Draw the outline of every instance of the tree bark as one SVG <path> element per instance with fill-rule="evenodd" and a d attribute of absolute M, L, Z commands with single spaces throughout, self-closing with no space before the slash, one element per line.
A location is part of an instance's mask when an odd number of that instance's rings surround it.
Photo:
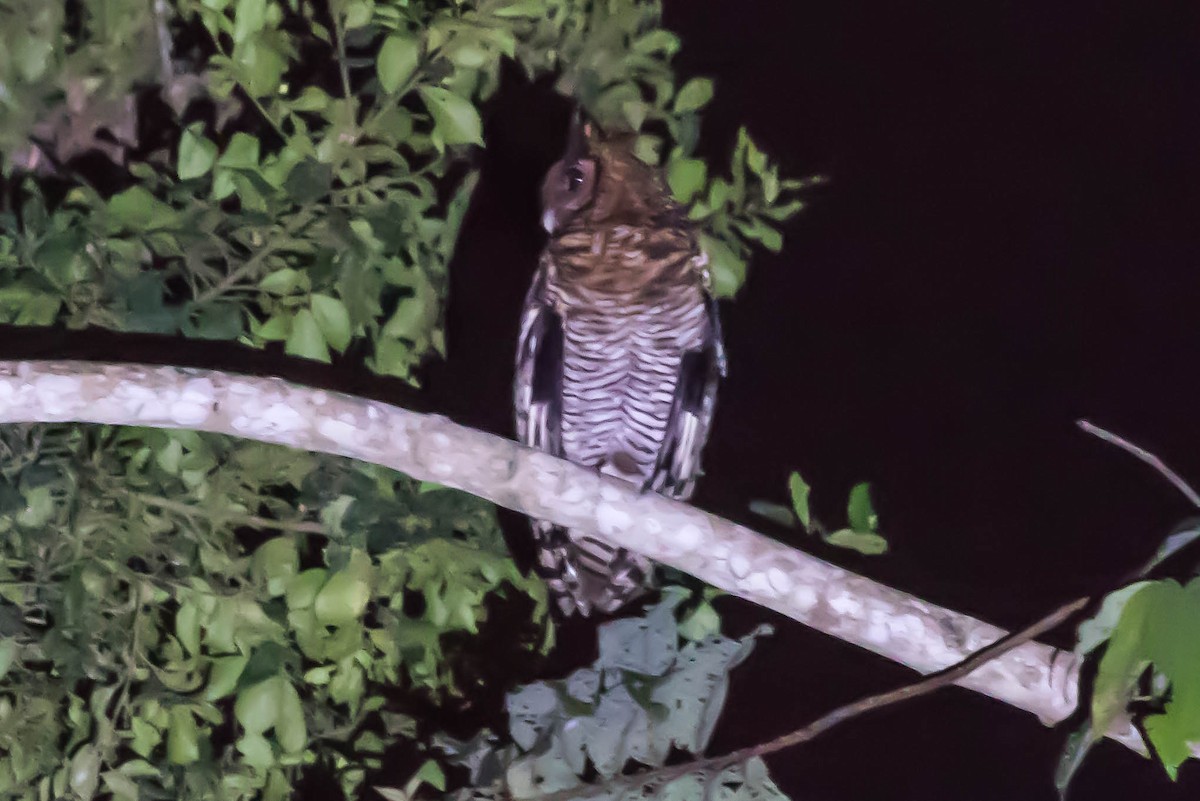
<path fill-rule="evenodd" d="M 459 489 L 519 512 L 601 536 L 615 544 L 694 575 L 713 586 L 925 674 L 947 668 L 1006 634 L 1002 629 L 872 581 L 691 506 L 653 494 L 494 435 L 461 426 L 441 416 L 421 414 L 371 400 L 293 385 L 280 380 L 181 368 L 60 361 L 0 362 L 0 422 L 79 422 L 202 430 L 339 455 L 388 466 L 416 478 Z M 1062 721 L 1076 709 L 1078 664 L 1073 654 L 1030 641 L 979 668 L 956 683 L 1037 715 L 1046 724 Z M 1137 751 L 1145 751 L 1138 733 L 1125 721 L 1109 735 Z"/>

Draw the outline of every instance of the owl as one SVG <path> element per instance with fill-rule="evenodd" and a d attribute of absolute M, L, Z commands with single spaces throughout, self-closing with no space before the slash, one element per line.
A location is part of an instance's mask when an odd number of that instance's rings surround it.
<path fill-rule="evenodd" d="M 718 383 L 725 374 L 725 359 L 716 304 L 710 290 L 707 263 L 683 209 L 673 199 L 659 171 L 635 157 L 632 135 L 607 136 L 575 115 L 563 158 L 549 169 L 542 188 L 542 223 L 549 235 L 521 315 L 514 387 L 516 425 L 520 442 L 665 496 L 687 500 L 692 494 L 712 422 Z M 614 612 L 653 585 L 653 565 L 648 559 L 585 534 L 533 520 L 537 573 L 546 581 L 557 612 L 564 617 Z"/>

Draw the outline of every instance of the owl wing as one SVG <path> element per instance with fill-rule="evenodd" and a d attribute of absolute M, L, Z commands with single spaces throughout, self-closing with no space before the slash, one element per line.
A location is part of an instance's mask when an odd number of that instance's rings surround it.
<path fill-rule="evenodd" d="M 545 256 L 527 294 L 521 318 L 514 383 L 514 403 L 518 438 L 521 443 L 559 457 L 563 456 L 561 431 L 562 409 L 563 333 L 561 317 L 547 301 L 545 291 L 549 261 Z M 589 591 L 579 569 L 580 553 L 567 530 L 544 520 L 532 519 L 531 524 L 536 551 L 535 571 L 547 584 L 552 599 L 554 613 L 564 616 L 580 613 L 587 616 L 592 607 Z"/>
<path fill-rule="evenodd" d="M 717 302 L 707 290 L 704 295 L 707 330 L 701 346 L 684 354 L 679 368 L 680 372 L 661 448 L 645 488 L 682 500 L 690 499 L 700 472 L 700 456 L 710 434 L 719 382 L 727 373 L 726 361 Z"/>
<path fill-rule="evenodd" d="M 563 342 L 562 322 L 556 311 L 546 302 L 545 289 L 548 263 L 543 259 L 527 294 L 521 318 L 514 386 L 514 403 L 518 438 L 523 444 L 562 457 L 561 427 Z"/>

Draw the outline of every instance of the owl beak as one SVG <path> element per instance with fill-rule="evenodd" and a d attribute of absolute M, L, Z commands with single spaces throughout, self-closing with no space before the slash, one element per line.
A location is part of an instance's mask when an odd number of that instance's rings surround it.
<path fill-rule="evenodd" d="M 541 222 L 544 229 L 549 233 L 554 233 L 557 223 L 555 212 L 551 209 L 546 209 L 543 214 Z"/>

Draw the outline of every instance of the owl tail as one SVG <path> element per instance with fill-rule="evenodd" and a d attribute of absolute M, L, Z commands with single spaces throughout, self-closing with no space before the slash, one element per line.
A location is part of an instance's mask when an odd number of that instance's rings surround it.
<path fill-rule="evenodd" d="M 646 593 L 653 587 L 653 563 L 648 559 L 625 549 L 614 546 L 591 536 L 542 521 L 534 521 L 533 528 L 538 547 L 537 572 L 547 584 L 554 612 L 565 619 L 577 614 L 586 617 L 594 612 L 604 614 L 612 613 Z"/>

